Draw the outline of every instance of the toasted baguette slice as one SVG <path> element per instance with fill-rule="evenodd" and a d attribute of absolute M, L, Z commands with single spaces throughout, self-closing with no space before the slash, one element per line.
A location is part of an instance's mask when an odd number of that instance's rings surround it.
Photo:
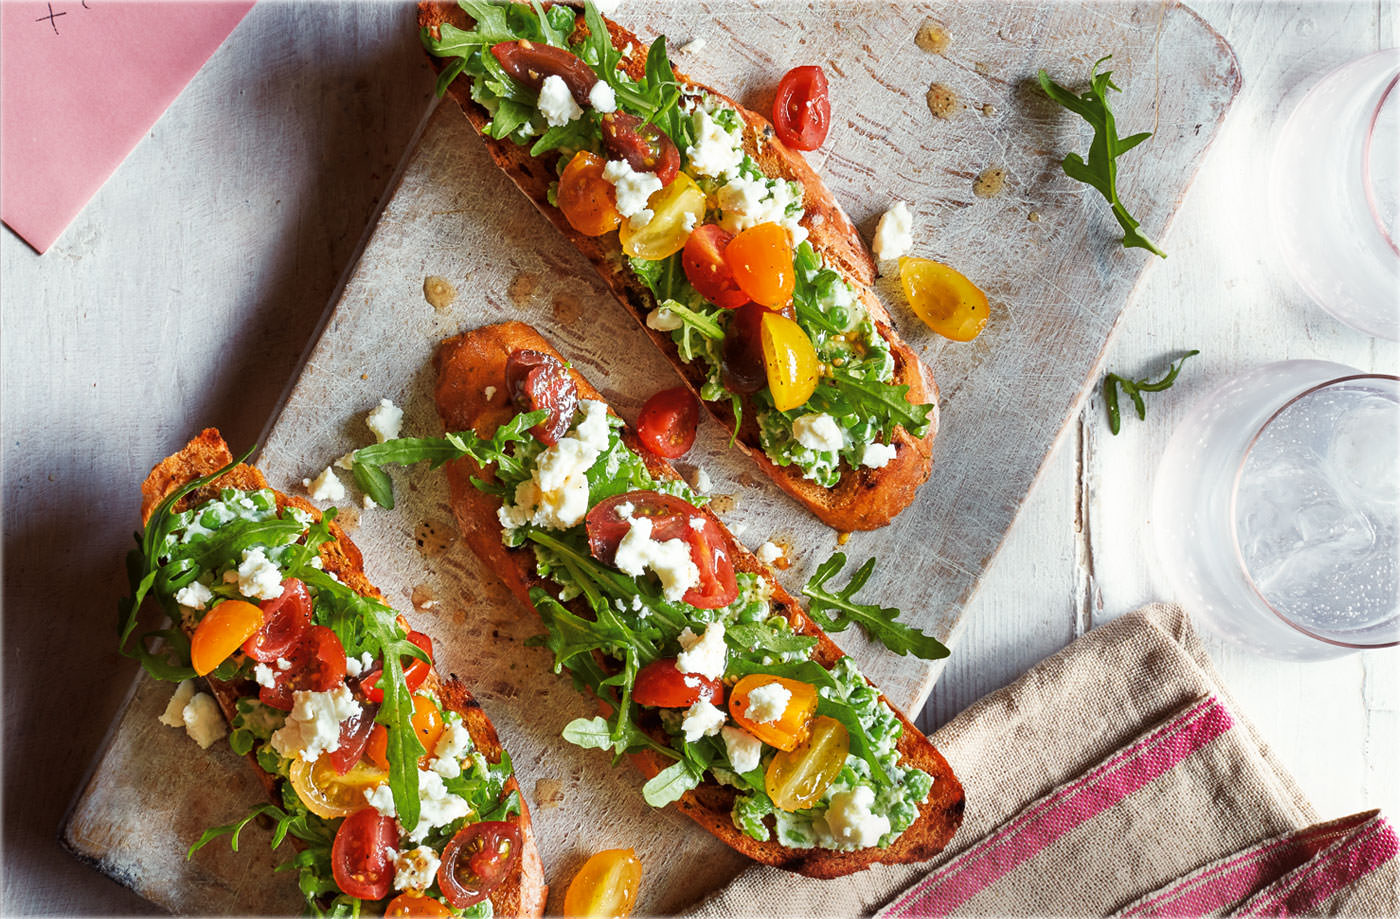
<path fill-rule="evenodd" d="M 142 485 L 142 520 L 146 523 L 157 506 L 172 492 L 191 481 L 211 474 L 233 462 L 231 452 L 217 430 L 209 427 L 188 443 L 182 450 L 158 463 Z M 518 872 L 489 895 L 496 915 L 541 917 L 545 907 L 547 888 L 527 806 L 521 793 L 519 823 L 523 837 Z M 435 691 L 442 704 L 461 716 L 474 744 L 491 762 L 499 762 L 504 751 L 494 727 L 469 690 L 454 675 L 443 681 L 434 668 L 424 685 Z M 332 521 L 330 528 L 333 538 L 318 550 L 325 569 L 359 594 L 384 601 L 382 594 L 365 576 L 361 553 L 339 525 Z M 255 468 L 241 463 L 216 481 L 181 498 L 174 511 L 185 511 L 217 496 L 220 489 L 258 490 L 268 487 L 265 477 Z M 230 722 L 234 718 L 238 698 L 257 695 L 258 687 L 249 681 L 227 682 L 205 677 L 211 693 Z M 246 757 L 275 802 L 280 800 L 277 788 L 280 778 L 263 770 L 252 752 Z M 320 511 L 304 499 L 275 492 L 278 508 L 296 507 L 319 519 Z M 505 793 L 520 790 L 515 776 L 505 785 Z"/>
<path fill-rule="evenodd" d="M 837 486 L 829 489 L 805 478 L 797 466 L 778 466 L 767 457 L 760 445 L 756 408 L 745 398 L 737 442 L 770 478 L 825 523 L 841 531 L 866 530 L 883 527 L 912 502 L 919 486 L 930 476 L 933 441 L 938 428 L 937 389 L 931 373 L 895 331 L 890 316 L 872 290 L 876 267 L 856 228 L 814 170 L 799 153 L 784 146 L 767 120 L 721 93 L 676 74 L 679 82 L 690 90 L 712 94 L 741 113 L 744 120 L 744 148 L 767 176 L 797 182 L 805 189 L 803 226 L 808 230 L 810 243 L 822 258 L 856 287 L 860 300 L 890 346 L 894 362 L 893 385 L 908 385 L 908 402 L 933 405 L 927 435 L 917 439 L 899 426 L 892 441 L 897 453 L 882 469 L 844 467 Z M 536 158 L 509 139 L 494 139 L 482 132 L 491 115 L 470 97 L 471 81 L 463 75 L 447 89 L 482 138 L 494 160 L 547 218 L 590 260 L 601 277 L 697 395 L 705 379 L 702 366 L 683 362 L 669 333 L 648 328 L 645 318 L 658 305 L 651 291 L 632 273 L 615 234 L 591 237 L 578 233 L 547 197 L 550 185 L 557 180 L 555 151 Z M 622 53 L 621 68 L 635 79 L 643 77 L 647 50 L 633 33 L 608 20 L 612 42 Z M 473 21 L 453 2 L 424 2 L 419 4 L 419 25 L 436 37 L 443 22 L 468 29 Z M 735 419 L 728 399 L 704 403 L 714 417 L 731 429 Z M 575 29 L 587 32 L 580 12 Z M 434 66 L 442 70 L 442 60 L 433 56 Z"/>
<path fill-rule="evenodd" d="M 738 830 L 730 816 L 736 792 L 709 779 L 680 799 L 677 806 L 722 841 L 757 861 L 812 877 L 829 878 L 856 872 L 876 862 L 897 863 L 924 861 L 941 851 L 961 823 L 964 804 L 963 789 L 944 758 L 922 733 L 896 708 L 903 731 L 897 746 L 903 761 L 929 773 L 935 781 L 916 821 L 887 849 L 868 848 L 848 852 L 784 847 L 774 841 L 760 842 Z M 493 387 L 504 394 L 506 361 L 514 350 L 525 348 L 545 352 L 563 361 L 563 357 L 533 328 L 517 321 L 484 327 L 443 342 L 435 356 L 437 406 L 447 431 L 473 430 L 487 437 L 517 413 L 507 399 L 483 400 L 483 390 Z M 501 500 L 471 485 L 471 477 L 495 478 L 465 458 L 446 465 L 453 509 L 466 542 L 484 563 L 528 606 L 530 588 L 540 587 L 557 597 L 558 585 L 537 576 L 535 556 L 529 547 L 512 549 L 504 546 L 497 514 Z M 774 612 L 787 616 L 795 631 L 818 638 L 812 659 L 829 669 L 844 655 L 753 555 L 740 544 L 709 509 L 700 510 L 723 531 L 736 571 L 755 573 L 771 585 Z M 669 464 L 641 449 L 633 431 L 623 429 L 623 442 L 642 457 L 654 478 L 673 481 L 677 476 Z M 670 763 L 655 752 L 632 755 L 633 762 L 648 779 Z M 574 369 L 569 369 L 581 399 L 603 400 L 602 395 Z M 578 615 L 593 618 L 585 603 L 577 600 L 564 604 Z"/>

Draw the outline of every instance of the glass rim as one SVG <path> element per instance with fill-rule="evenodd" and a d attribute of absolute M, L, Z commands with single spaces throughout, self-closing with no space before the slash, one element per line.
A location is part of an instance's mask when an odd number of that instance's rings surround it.
<path fill-rule="evenodd" d="M 1312 385 L 1290 398 L 1273 412 L 1255 431 L 1246 445 L 1234 474 L 1229 498 L 1230 540 L 1237 566 L 1249 588 L 1268 611 L 1286 625 L 1314 640 L 1335 646 L 1353 650 L 1373 650 L 1400 645 L 1400 637 L 1390 641 L 1367 643 L 1348 642 L 1328 637 L 1294 622 L 1271 602 L 1255 581 L 1244 558 L 1239 539 L 1237 509 L 1239 489 L 1245 465 L 1254 448 L 1266 430 L 1287 410 L 1302 400 L 1318 392 L 1331 387 L 1360 380 L 1387 380 L 1400 383 L 1400 376 L 1380 373 L 1359 373 L 1336 378 Z"/>
<path fill-rule="evenodd" d="M 1376 126 L 1384 107 L 1400 81 L 1400 75 L 1395 75 L 1388 83 L 1382 92 L 1370 116 L 1363 145 L 1362 158 L 1362 183 L 1368 208 L 1376 228 L 1389 247 L 1396 255 L 1400 257 L 1400 246 L 1392 236 L 1377 203 L 1372 180 L 1371 160 L 1372 144 L 1376 131 Z"/>

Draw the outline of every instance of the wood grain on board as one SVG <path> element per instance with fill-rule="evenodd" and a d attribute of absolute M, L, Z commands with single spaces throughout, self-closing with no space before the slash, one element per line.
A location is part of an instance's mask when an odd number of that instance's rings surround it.
<path fill-rule="evenodd" d="M 723 4 L 672 9 L 639 5 L 623 15 L 639 34 L 707 39 L 703 59 L 676 58 L 677 67 L 762 109 L 773 76 L 798 63 L 823 62 L 832 74 L 834 126 L 814 164 L 866 236 L 894 198 L 908 200 L 916 213 L 915 252 L 952 263 L 985 289 L 993 302 L 989 328 L 971 345 L 950 345 L 919 326 L 890 287 L 884 290 L 909 342 L 935 370 L 943 415 L 932 477 L 912 507 L 887 530 L 853 536 L 845 551 L 882 560 L 868 593 L 951 643 L 959 614 L 1010 525 L 1053 442 L 1080 400 L 1148 256 L 1122 250 L 1104 205 L 1061 174 L 1058 159 L 1089 144 L 1083 124 L 1050 104 L 1033 84 L 1041 66 L 1066 85 L 1081 86 L 1093 62 L 1109 51 L 1121 93 L 1113 99 L 1122 132 L 1156 130 L 1123 167 L 1135 190 L 1130 205 L 1146 229 L 1165 228 L 1240 84 L 1230 48 L 1189 10 L 1176 4 L 842 4 L 816 15 L 807 3 Z M 290 489 L 369 437 L 363 414 L 385 396 L 405 408 L 404 434 L 437 434 L 429 360 L 438 339 L 506 316 L 533 322 L 629 417 L 675 375 L 580 258 L 501 174 L 456 108 L 444 105 L 433 115 L 258 458 L 272 483 Z M 549 670 L 548 652 L 523 645 L 538 625 L 454 539 L 443 480 L 422 468 L 396 474 L 398 508 L 360 511 L 354 490 L 345 510 L 373 581 L 438 643 L 439 666 L 463 676 L 497 724 L 532 802 L 543 856 L 557 899 L 586 852 L 613 846 L 634 846 L 647 866 L 639 913 L 672 912 L 733 876 L 743 861 L 672 810 L 653 811 L 641 801 L 637 775 L 559 740 L 559 728 L 592 707 Z M 285 912 L 297 898 L 292 880 L 261 874 L 267 834 L 250 827 L 239 855 L 209 851 L 186 863 L 181 854 L 201 826 L 236 819 L 257 797 L 235 793 L 235 757 L 204 754 L 175 731 L 149 729 L 163 707 L 165 688 L 141 682 L 64 834 L 69 847 L 159 904 L 187 913 Z M 795 590 L 835 546 L 835 533 L 814 521 L 726 445 L 726 434 L 707 422 L 685 464 L 706 469 L 719 510 L 749 546 L 770 538 L 793 549 L 784 582 Z M 888 654 L 849 631 L 836 637 L 897 705 L 918 708 L 941 667 Z M 422 296 L 427 275 L 445 276 L 460 292 L 452 305 L 437 311 Z M 136 762 L 165 779 L 164 796 L 130 796 Z M 941 54 L 918 48 L 914 34 L 932 16 L 950 36 Z M 1006 177 L 999 193 L 981 198 L 973 186 L 992 169 Z M 935 118 L 926 98 L 933 83 L 956 100 Z"/>

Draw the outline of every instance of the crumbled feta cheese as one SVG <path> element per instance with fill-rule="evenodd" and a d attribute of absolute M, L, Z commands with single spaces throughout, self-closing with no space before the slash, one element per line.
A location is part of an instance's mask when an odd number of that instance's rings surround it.
<path fill-rule="evenodd" d="M 362 663 L 359 659 L 347 655 L 346 664 L 346 674 L 351 677 L 359 677 L 363 671 Z"/>
<path fill-rule="evenodd" d="M 770 541 L 766 541 L 756 550 L 756 555 L 760 561 L 766 565 L 772 565 L 778 560 L 782 558 L 785 554 L 783 548 Z"/>
<path fill-rule="evenodd" d="M 615 92 L 609 83 L 603 80 L 598 80 L 590 90 L 589 95 L 589 102 L 592 108 L 601 113 L 610 113 L 615 112 L 617 108 Z"/>
<path fill-rule="evenodd" d="M 447 779 L 454 779 L 461 775 L 461 766 L 459 762 L 452 759 L 434 758 L 429 765 L 432 770 Z"/>
<path fill-rule="evenodd" d="M 699 218 L 696 213 L 687 211 L 684 215 L 683 220 L 683 227 L 687 234 L 693 231 L 699 222 Z"/>
<path fill-rule="evenodd" d="M 614 185 L 617 209 L 622 216 L 629 218 L 633 230 L 641 229 L 650 222 L 653 213 L 646 205 L 651 195 L 662 188 L 662 184 L 657 176 L 650 172 L 635 172 L 626 160 L 614 160 L 607 163 L 603 171 L 603 178 Z"/>
<path fill-rule="evenodd" d="M 750 691 L 745 716 L 756 723 L 770 723 L 778 720 L 784 714 L 792 695 L 791 691 L 780 683 L 774 682 L 761 685 Z"/>
<path fill-rule="evenodd" d="M 692 743 L 705 736 L 712 736 L 719 733 L 724 725 L 726 718 L 724 711 L 716 707 L 708 699 L 700 699 L 688 709 L 681 723 L 681 727 L 686 741 Z"/>
<path fill-rule="evenodd" d="M 826 833 L 822 834 L 818 825 L 819 835 L 826 835 L 833 842 L 840 846 L 855 848 L 863 848 L 878 845 L 881 838 L 891 831 L 890 817 L 873 813 L 871 808 L 875 801 L 874 791 L 867 786 L 861 785 L 851 790 L 837 792 L 832 795 L 824 820 Z"/>
<path fill-rule="evenodd" d="M 292 666 L 292 662 L 286 658 L 278 657 L 275 662 L 279 670 L 284 671 L 290 670 Z"/>
<path fill-rule="evenodd" d="M 730 763 L 736 772 L 747 773 L 759 766 L 762 744 L 757 738 L 741 728 L 730 726 L 722 727 L 722 735 Z"/>
<path fill-rule="evenodd" d="M 395 817 L 397 813 L 390 786 L 386 783 L 374 787 L 365 789 L 364 796 L 368 804 L 383 816 Z"/>
<path fill-rule="evenodd" d="M 398 854 L 394 861 L 395 869 L 394 888 L 400 890 L 411 890 L 420 891 L 428 889 L 435 882 L 440 860 L 435 850 L 426 846 L 418 847 Z"/>
<path fill-rule="evenodd" d="M 898 200 L 882 216 L 878 224 L 872 248 L 877 259 L 883 261 L 896 259 L 910 251 L 913 242 L 912 237 L 913 217 L 905 202 Z"/>
<path fill-rule="evenodd" d="M 538 97 L 538 108 L 548 126 L 561 127 L 568 124 L 582 115 L 582 110 L 576 102 L 569 87 L 559 75 L 551 75 L 544 78 Z"/>
<path fill-rule="evenodd" d="M 680 317 L 665 307 L 658 307 L 649 313 L 646 320 L 646 325 L 653 330 L 668 332 L 681 328 L 684 324 Z"/>
<path fill-rule="evenodd" d="M 695 143 L 688 148 L 689 167 L 699 175 L 719 178 L 734 173 L 742 163 L 744 155 L 741 132 L 728 130 L 715 120 L 709 111 L 698 109 L 693 115 Z"/>
<path fill-rule="evenodd" d="M 345 470 L 353 470 L 353 455 L 354 451 L 350 451 L 337 458 L 332 465 Z"/>
<path fill-rule="evenodd" d="M 421 842 L 433 828 L 449 824 L 472 813 L 472 809 L 465 799 L 448 791 L 444 784 L 443 777 L 437 772 L 420 768 L 418 774 L 420 805 L 420 819 L 414 830 L 407 835 L 414 842 Z"/>
<path fill-rule="evenodd" d="M 208 749 L 213 743 L 226 735 L 227 729 L 222 712 L 213 697 L 209 693 L 199 692 L 194 694 L 182 710 L 182 721 L 188 735 L 203 749 Z"/>
<path fill-rule="evenodd" d="M 614 506 L 614 512 L 619 519 L 626 520 L 630 519 L 633 515 L 635 511 L 635 505 L 629 501 L 622 501 Z"/>
<path fill-rule="evenodd" d="M 688 521 L 688 526 L 693 530 L 698 532 L 704 530 L 707 521 L 702 517 L 691 517 Z"/>
<path fill-rule="evenodd" d="M 488 402 L 493 399 L 497 391 L 497 387 L 493 386 L 488 386 L 483 389 L 483 394 L 484 400 Z"/>
<path fill-rule="evenodd" d="M 896 456 L 896 448 L 892 445 L 887 445 L 876 442 L 871 442 L 864 447 L 861 459 L 861 465 L 870 468 L 883 468 Z"/>
<path fill-rule="evenodd" d="M 377 506 L 375 500 L 369 495 L 367 494 L 362 496 L 361 500 L 361 504 L 364 509 L 371 509 Z"/>
<path fill-rule="evenodd" d="M 177 591 L 174 598 L 178 604 L 197 610 L 203 610 L 214 597 L 209 587 L 196 581 Z"/>
<path fill-rule="evenodd" d="M 771 179 L 754 179 L 741 175 L 734 175 L 717 192 L 717 202 L 721 212 L 720 225 L 728 232 L 736 234 L 747 228 L 764 223 L 778 223 L 787 229 L 794 245 L 807 238 L 807 230 L 798 223 L 802 215 L 800 186 L 786 181 Z M 788 214 L 789 207 L 795 205 L 793 215 Z"/>
<path fill-rule="evenodd" d="M 678 537 L 658 542 L 652 539 L 653 522 L 649 517 L 633 518 L 630 527 L 616 548 L 614 563 L 621 571 L 634 577 L 640 577 L 648 567 L 657 574 L 661 582 L 664 596 L 671 601 L 679 601 L 687 591 L 700 583 L 699 570 L 692 558 L 689 544 Z"/>
<path fill-rule="evenodd" d="M 688 627 L 681 632 L 679 640 L 683 650 L 677 657 L 676 668 L 683 673 L 695 673 L 710 679 L 719 679 L 724 675 L 727 659 L 727 650 L 725 642 L 725 628 L 723 623 L 715 622 L 707 625 L 702 636 L 698 636 Z"/>
<path fill-rule="evenodd" d="M 237 581 L 240 592 L 243 596 L 263 600 L 276 599 L 282 595 L 281 574 L 277 566 L 268 559 L 262 547 L 254 547 L 243 551 L 242 560 L 237 570 Z"/>
<path fill-rule="evenodd" d="M 679 48 L 677 54 L 686 54 L 693 55 L 698 54 L 703 50 L 707 43 L 706 39 L 702 37 L 696 37 Z"/>
<path fill-rule="evenodd" d="M 362 709 L 346 685 L 341 685 L 328 692 L 296 691 L 293 695 L 293 706 L 283 727 L 272 735 L 271 744 L 279 755 L 314 763 L 321 754 L 339 749 L 341 723 L 359 713 Z"/>
<path fill-rule="evenodd" d="M 435 757 L 442 759 L 460 760 L 464 754 L 470 751 L 473 747 L 469 731 L 461 721 L 454 721 L 446 726 L 432 752 Z"/>
<path fill-rule="evenodd" d="M 622 0 L 595 0 L 594 5 L 598 12 L 604 16 L 610 16 L 615 13 Z"/>
<path fill-rule="evenodd" d="M 579 407 L 582 417 L 572 434 L 564 437 L 541 453 L 531 477 L 517 486 L 512 503 L 504 504 L 498 512 L 498 519 L 508 530 L 527 524 L 554 529 L 565 529 L 581 522 L 588 511 L 589 488 L 586 473 L 608 445 L 607 406 L 598 400 L 581 400 Z"/>
<path fill-rule="evenodd" d="M 382 398 L 378 406 L 369 412 L 366 418 L 366 424 L 380 443 L 399 437 L 403 418 L 403 411 L 387 398 Z"/>
<path fill-rule="evenodd" d="M 273 670 L 266 663 L 257 663 L 253 669 L 254 681 L 260 686 L 271 689 L 275 688 L 277 684 L 277 678 Z"/>
<path fill-rule="evenodd" d="M 303 479 L 303 485 L 312 499 L 316 501 L 336 502 L 345 499 L 346 493 L 343 484 L 331 468 L 327 467 L 314 479 Z"/>
<path fill-rule="evenodd" d="M 691 484 L 696 491 L 702 493 L 708 493 L 712 485 L 710 477 L 706 470 L 697 466 L 694 470 L 691 480 Z"/>
<path fill-rule="evenodd" d="M 312 557 L 308 563 L 313 568 L 320 570 L 324 570 L 324 563 L 321 557 L 318 555 Z"/>
<path fill-rule="evenodd" d="M 824 412 L 803 414 L 794 420 L 792 428 L 794 437 L 800 445 L 818 452 L 838 452 L 844 445 L 844 435 L 832 416 Z"/>
<path fill-rule="evenodd" d="M 172 727 L 184 727 L 183 710 L 196 691 L 194 680 L 188 679 L 180 682 L 177 686 L 165 710 L 158 720 L 161 724 Z"/>

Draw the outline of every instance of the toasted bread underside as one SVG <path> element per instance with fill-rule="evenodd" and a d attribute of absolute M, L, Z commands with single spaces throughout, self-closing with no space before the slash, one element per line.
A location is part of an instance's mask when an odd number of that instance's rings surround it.
<path fill-rule="evenodd" d="M 941 851 L 961 823 L 964 804 L 963 789 L 942 755 L 904 715 L 895 709 L 904 730 L 897 745 L 902 761 L 928 772 L 934 779 L 932 790 L 920 807 L 920 817 L 888 849 L 867 848 L 849 852 L 789 848 L 772 841 L 760 842 L 738 830 L 730 817 L 736 791 L 709 780 L 680 799 L 676 806 L 723 842 L 757 861 L 820 879 L 845 875 L 879 862 L 894 864 L 927 860 Z M 434 359 L 438 375 L 435 397 L 447 431 L 473 430 L 485 437 L 517 413 L 505 396 L 505 364 L 511 352 L 524 347 L 564 358 L 532 327 L 515 321 L 479 328 L 442 343 Z M 472 486 L 471 476 L 491 480 L 493 474 L 464 459 L 446 465 L 453 508 L 465 541 L 491 571 L 495 571 L 520 599 L 529 606 L 529 589 L 538 586 L 557 596 L 558 587 L 536 575 L 534 555 L 528 547 L 511 549 L 503 545 L 497 515 L 501 500 Z M 829 669 L 843 654 L 751 553 L 739 544 L 710 510 L 700 512 L 714 521 L 725 535 L 736 570 L 753 573 L 770 581 L 775 612 L 787 616 L 796 631 L 818 637 L 813 659 Z M 654 478 L 676 479 L 671 465 L 641 449 L 632 431 L 624 429 L 624 442 L 643 458 Z M 648 778 L 670 762 L 653 753 L 633 755 L 633 763 Z M 604 399 L 575 369 L 569 369 L 582 399 Z M 575 613 L 592 618 L 581 600 L 566 603 Z M 487 387 L 495 387 L 499 395 L 488 402 L 481 395 Z"/>
<path fill-rule="evenodd" d="M 217 430 L 208 427 L 182 449 L 156 465 L 142 485 L 142 519 L 144 524 L 167 496 L 190 481 L 207 476 L 232 463 L 234 458 Z M 522 792 L 520 824 L 522 835 L 520 873 L 493 891 L 491 898 L 496 914 L 504 916 L 542 916 L 548 892 L 528 809 Z M 445 707 L 461 715 L 476 748 L 494 762 L 499 762 L 504 749 L 490 720 L 465 685 L 453 675 L 444 680 L 433 669 L 425 685 L 434 690 Z M 383 600 L 382 594 L 365 576 L 361 553 L 337 522 L 330 522 L 333 539 L 319 549 L 325 571 L 361 595 Z M 216 497 L 221 489 L 255 490 L 269 487 L 263 474 L 253 466 L 240 464 L 215 481 L 182 497 L 174 509 L 178 513 Z M 238 698 L 257 695 L 257 686 L 248 682 L 234 683 L 205 678 L 210 690 L 228 720 L 233 720 Z M 320 511 L 306 500 L 274 491 L 278 508 L 295 507 L 320 519 Z M 280 800 L 276 793 L 278 777 L 263 770 L 252 752 L 246 757 L 274 801 Z M 505 785 L 505 792 L 520 791 L 514 775 Z"/>
<path fill-rule="evenodd" d="M 745 121 L 745 150 L 767 175 L 801 183 L 806 211 L 802 222 L 816 251 L 855 285 L 862 302 L 891 348 L 895 366 L 893 385 L 909 385 L 907 396 L 912 404 L 932 403 L 928 433 L 919 439 L 899 427 L 892 441 L 896 456 L 882 469 L 844 467 L 837 486 L 829 489 L 803 477 L 799 467 L 774 465 L 761 448 L 755 408 L 746 398 L 737 442 L 772 480 L 827 524 L 841 531 L 868 530 L 884 526 L 912 502 L 918 488 L 930 475 L 933 443 L 938 428 L 937 389 L 931 373 L 893 329 L 890 317 L 872 290 L 876 268 L 854 225 L 804 157 L 780 143 L 769 122 L 723 94 L 676 73 L 679 81 L 690 88 L 714 95 L 740 112 Z M 462 75 L 447 90 L 482 137 L 491 156 L 548 220 L 587 257 L 607 285 L 697 395 L 706 378 L 701 365 L 682 362 L 669 333 L 650 329 L 644 320 L 657 305 L 654 295 L 632 272 L 614 233 L 592 238 L 576 231 L 546 196 L 556 176 L 553 151 L 538 159 L 509 139 L 494 139 L 482 132 L 491 115 L 470 97 L 470 80 Z M 419 4 L 419 25 L 436 37 L 443 22 L 467 29 L 472 21 L 455 2 L 423 2 Z M 608 20 L 613 45 L 622 52 L 621 68 L 634 78 L 643 77 L 647 50 L 633 33 Z M 733 428 L 733 412 L 728 400 L 703 403 L 721 423 Z M 443 60 L 430 56 L 436 69 L 443 69 Z"/>

